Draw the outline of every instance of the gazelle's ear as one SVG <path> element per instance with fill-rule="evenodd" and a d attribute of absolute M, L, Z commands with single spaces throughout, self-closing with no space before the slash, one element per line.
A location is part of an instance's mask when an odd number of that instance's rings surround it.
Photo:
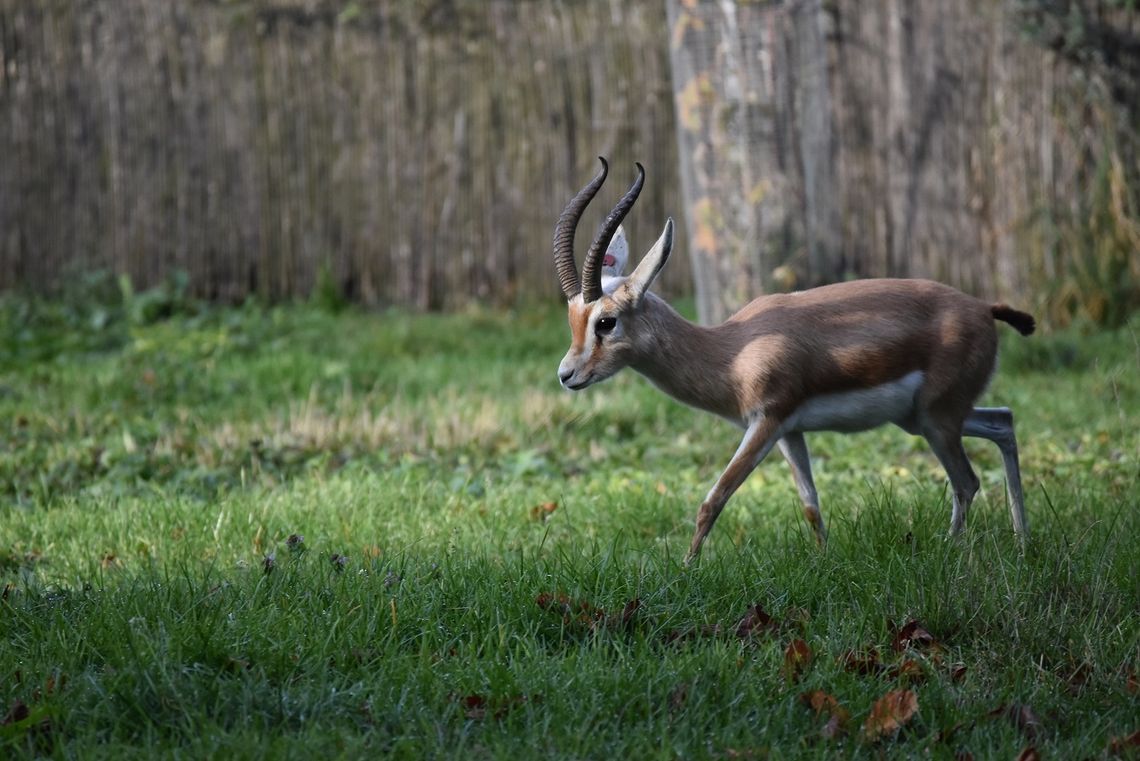
<path fill-rule="evenodd" d="M 659 239 L 644 257 L 626 282 L 625 286 L 635 306 L 639 304 L 666 262 L 671 252 L 673 244 L 673 220 L 669 218 Z"/>
<path fill-rule="evenodd" d="M 603 259 L 602 274 L 608 277 L 616 277 L 621 275 L 628 260 L 629 252 L 629 246 L 623 226 L 619 225 L 608 247 Z"/>

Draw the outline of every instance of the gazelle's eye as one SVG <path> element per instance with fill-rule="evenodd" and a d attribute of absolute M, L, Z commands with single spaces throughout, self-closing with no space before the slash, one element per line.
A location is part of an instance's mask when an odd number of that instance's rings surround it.
<path fill-rule="evenodd" d="M 616 318 L 612 317 L 603 317 L 597 320 L 595 327 L 596 332 L 600 335 L 606 334 L 612 331 L 616 325 Z"/>

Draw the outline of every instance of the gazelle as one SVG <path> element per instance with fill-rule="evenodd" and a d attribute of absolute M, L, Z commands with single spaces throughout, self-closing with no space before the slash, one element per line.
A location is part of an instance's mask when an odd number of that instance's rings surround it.
<path fill-rule="evenodd" d="M 720 416 L 745 429 L 741 444 L 699 508 L 686 563 L 693 561 L 729 498 L 775 445 L 788 461 L 807 518 L 821 546 L 827 535 L 814 483 L 804 432 L 826 430 L 852 433 L 890 423 L 925 438 L 949 476 L 953 492 L 951 534 L 960 533 L 979 483 L 961 443 L 964 434 L 996 442 L 1003 457 L 1014 530 L 1024 539 L 1027 529 L 1012 413 L 1006 408 L 974 408 L 994 369 L 997 347 L 995 320 L 1007 322 L 1025 336 L 1035 331 L 1033 316 L 1001 304 L 990 304 L 932 280 L 870 279 L 757 298 L 720 325 L 705 328 L 689 322 L 648 289 L 667 261 L 673 245 L 673 222 L 667 219 L 661 236 L 629 276 L 602 279 L 603 261 L 615 232 L 641 192 L 645 170 L 637 163 L 637 178 L 606 219 L 589 248 L 579 277 L 573 254 L 575 231 L 579 218 L 608 175 L 608 166 L 603 158 L 601 171 L 566 206 L 555 227 L 553 248 L 556 271 L 568 303 L 571 346 L 557 369 L 561 385 L 575 391 L 603 381 L 629 365 L 677 400 Z"/>

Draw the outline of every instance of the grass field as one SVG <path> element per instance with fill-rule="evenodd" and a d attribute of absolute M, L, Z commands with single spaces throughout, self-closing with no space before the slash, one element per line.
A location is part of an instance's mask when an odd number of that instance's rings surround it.
<path fill-rule="evenodd" d="M 1012 538 L 997 449 L 984 442 L 966 442 L 984 484 L 964 540 L 948 542 L 949 500 L 943 475 L 922 442 L 895 430 L 810 437 L 831 543 L 822 553 L 809 538 L 787 467 L 777 456 L 762 465 L 727 507 L 695 568 L 681 567 L 696 507 L 738 443 L 730 425 L 670 401 L 631 372 L 576 396 L 559 390 L 554 373 L 569 338 L 558 310 L 437 316 L 324 312 L 315 308 L 149 311 L 8 301 L 0 313 L 0 756 L 121 757 L 239 757 L 709 758 L 960 757 L 1012 759 L 1031 746 L 1044 758 L 1074 759 L 1140 751 L 1140 504 L 1140 321 L 1115 334 L 1018 337 L 1004 329 L 1002 366 L 984 401 L 1016 410 L 1032 538 L 1023 556 Z"/>

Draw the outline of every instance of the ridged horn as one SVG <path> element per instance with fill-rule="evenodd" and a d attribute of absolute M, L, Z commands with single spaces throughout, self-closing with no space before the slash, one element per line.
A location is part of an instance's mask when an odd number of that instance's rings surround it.
<path fill-rule="evenodd" d="M 582 270 L 582 287 L 583 299 L 587 304 L 602 297 L 601 277 L 602 261 L 610 242 L 618 227 L 632 207 L 642 189 L 646 173 L 641 163 L 635 163 L 639 174 L 628 190 L 621 198 L 608 215 L 588 251 Z"/>
<path fill-rule="evenodd" d="M 583 211 L 599 190 L 608 175 L 608 165 L 604 157 L 599 157 L 602 166 L 597 175 L 573 197 L 561 214 L 554 229 L 553 244 L 554 262 L 561 288 L 569 301 L 581 293 L 581 286 L 574 257 L 574 239 L 576 228 Z"/>

